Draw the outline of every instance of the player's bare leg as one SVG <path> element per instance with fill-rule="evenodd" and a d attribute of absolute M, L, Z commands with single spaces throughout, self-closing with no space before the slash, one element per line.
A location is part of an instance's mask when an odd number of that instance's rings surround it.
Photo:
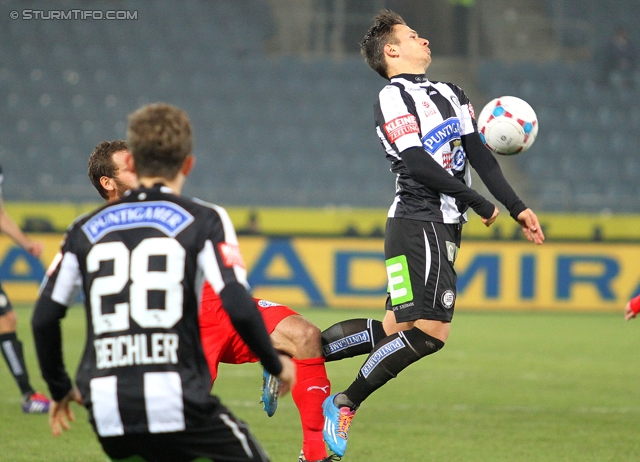
<path fill-rule="evenodd" d="M 48 398 L 40 393 L 37 393 L 31 386 L 24 357 L 22 343 L 18 338 L 16 333 L 17 325 L 17 317 L 15 311 L 11 310 L 0 316 L 0 348 L 11 373 L 19 387 L 22 395 L 22 408 L 24 413 L 48 413 L 50 402 Z"/>
<path fill-rule="evenodd" d="M 323 422 L 322 409 L 322 403 L 330 394 L 330 383 L 327 377 L 321 346 L 321 333 L 319 328 L 301 316 L 293 315 L 285 318 L 279 323 L 271 334 L 271 339 L 275 349 L 291 356 L 296 366 L 296 383 L 292 391 L 292 397 L 299 411 L 303 432 L 303 456 L 305 461 L 317 461 L 327 459 L 327 454 L 322 433 Z"/>

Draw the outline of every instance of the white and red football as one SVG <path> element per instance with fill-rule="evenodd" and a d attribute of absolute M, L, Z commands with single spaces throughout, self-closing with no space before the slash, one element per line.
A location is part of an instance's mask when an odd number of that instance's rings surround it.
<path fill-rule="evenodd" d="M 502 96 L 487 103 L 481 112 L 477 120 L 479 134 L 484 144 L 494 153 L 504 155 L 514 155 L 529 149 L 535 140 L 538 132 L 538 122 L 536 114 L 532 107 L 525 100 L 512 96 Z"/>

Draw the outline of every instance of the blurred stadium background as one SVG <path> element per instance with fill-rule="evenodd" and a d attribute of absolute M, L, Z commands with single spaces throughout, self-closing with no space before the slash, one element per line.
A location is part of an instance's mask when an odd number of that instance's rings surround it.
<path fill-rule="evenodd" d="M 525 98 L 537 111 L 542 129 L 533 150 L 512 163 L 524 182 L 519 184 L 524 196 L 543 211 L 598 212 L 605 208 L 617 212 L 640 212 L 636 179 L 640 172 L 640 160 L 633 150 L 639 143 L 640 113 L 637 88 L 601 85 L 603 49 L 618 27 L 625 26 L 634 42 L 639 43 L 638 0 L 387 0 L 308 0 L 68 1 L 54 3 L 59 10 L 118 10 L 136 14 L 136 20 L 11 20 L 10 11 L 42 10 L 45 18 L 54 5 L 45 1 L 1 1 L 0 106 L 4 123 L 0 126 L 0 158 L 6 171 L 5 199 L 12 201 L 62 201 L 85 202 L 96 196 L 86 177 L 86 159 L 97 141 L 125 137 L 126 115 L 143 103 L 164 100 L 184 108 L 193 117 L 198 168 L 189 185 L 189 194 L 231 205 L 386 207 L 393 183 L 372 130 L 371 107 L 383 81 L 364 64 L 358 53 L 358 44 L 376 11 L 384 6 L 400 12 L 431 44 L 434 58 L 430 78 L 460 83 L 479 110 L 490 98 L 508 93 Z"/>
<path fill-rule="evenodd" d="M 187 110 L 194 124 L 197 167 L 184 192 L 228 207 L 238 228 L 245 228 L 254 214 L 262 232 L 271 235 L 370 236 L 371 243 L 334 259 L 343 263 L 375 261 L 387 210 L 395 183 L 373 130 L 372 105 L 384 81 L 364 65 L 357 46 L 376 12 L 384 7 L 396 10 L 431 43 L 434 60 L 428 74 L 431 79 L 456 82 L 468 93 L 477 111 L 492 98 L 509 93 L 527 100 L 538 111 L 540 135 L 528 153 L 499 161 L 523 199 L 540 215 L 551 243 L 573 241 L 625 242 L 612 253 L 602 247 L 576 247 L 567 272 L 571 284 L 590 284 L 596 299 L 590 309 L 607 306 L 612 310 L 640 288 L 634 242 L 640 239 L 640 182 L 640 156 L 635 152 L 640 141 L 640 77 L 623 85 L 607 76 L 607 43 L 622 26 L 634 44 L 640 44 L 640 0 L 234 0 L 64 1 L 52 2 L 0 0 L 0 117 L 0 161 L 5 172 L 4 195 L 10 213 L 28 232 L 62 231 L 77 214 L 97 205 L 99 199 L 85 175 L 88 155 L 99 141 L 125 137 L 126 115 L 146 102 L 165 101 Z M 533 248 L 524 247 L 516 253 L 521 274 L 520 295 L 503 306 L 538 297 L 527 288 L 542 284 L 544 267 L 527 259 Z M 298 260 L 319 258 L 284 247 L 272 251 L 290 267 L 274 271 L 269 281 L 276 291 L 305 281 L 293 273 Z M 514 221 L 503 217 L 497 226 L 485 230 L 472 215 L 465 235 L 492 242 L 518 241 L 520 235 Z M 344 290 L 353 297 L 384 293 L 384 274 L 367 283 L 368 273 L 354 264 L 342 270 L 347 278 L 354 274 Z M 53 11 L 119 11 L 121 20 L 51 19 Z M 484 296 L 490 307 L 493 263 L 473 257 L 469 267 L 480 276 L 485 269 Z M 1 280 L 35 277 L 33 271 L 12 268 L 6 257 L 0 269 Z M 559 280 L 565 264 L 560 246 L 550 262 Z M 258 241 L 248 260 L 263 264 L 265 241 Z M 308 293 L 292 299 L 304 304 L 314 300 Z M 558 301 L 564 292 L 550 282 Z M 471 244 L 469 255 L 479 255 Z M 550 307 L 542 301 L 534 307 Z"/>

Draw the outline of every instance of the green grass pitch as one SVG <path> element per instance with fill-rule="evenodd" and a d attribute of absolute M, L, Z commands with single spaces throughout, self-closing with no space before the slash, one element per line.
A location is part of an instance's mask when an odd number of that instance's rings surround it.
<path fill-rule="evenodd" d="M 413 365 L 369 398 L 357 413 L 351 429 L 349 446 L 344 460 L 377 462 L 400 461 L 634 461 L 640 458 L 640 320 L 624 323 L 621 310 L 619 314 L 485 313 L 458 312 L 455 317 L 450 338 L 442 351 Z M 0 367 L 0 461 L 38 461 L 105 461 L 82 408 L 75 406 L 76 418 L 70 431 L 55 440 L 49 433 L 46 415 L 22 415 L 17 388 L 3 362 Z M 239 416 L 248 422 L 275 462 L 296 461 L 300 450 L 301 432 L 297 412 L 290 396 L 282 398 L 275 416 L 269 419 L 259 405 L 261 374 L 259 364 L 236 366 L 222 365 L 214 391 Z M 82 310 L 73 308 L 63 323 L 67 366 L 74 372 L 84 344 L 84 318 Z M 39 389 L 46 391 L 37 369 L 29 323 L 31 307 L 18 305 L 19 333 L 24 343 L 33 384 Z M 324 328 L 338 321 L 352 317 L 382 317 L 383 309 L 369 311 L 355 310 L 301 310 L 302 314 Z M 345 388 L 357 372 L 364 357 L 326 365 L 335 392 Z"/>

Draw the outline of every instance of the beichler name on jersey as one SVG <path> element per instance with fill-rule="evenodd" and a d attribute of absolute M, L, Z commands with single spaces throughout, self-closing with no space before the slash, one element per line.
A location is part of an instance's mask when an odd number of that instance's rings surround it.
<path fill-rule="evenodd" d="M 168 236 L 174 237 L 189 225 L 195 219 L 192 215 L 179 205 L 168 201 L 151 201 L 140 203 L 126 203 L 106 208 L 98 213 L 83 225 L 82 229 L 91 243 L 95 243 L 109 232 L 136 227 L 147 226 L 158 229 Z"/>
<path fill-rule="evenodd" d="M 174 333 L 153 333 L 150 337 L 150 344 L 146 334 L 126 335 L 96 339 L 93 343 L 96 354 L 96 369 L 103 369 L 128 366 L 151 364 L 178 364 L 178 356 L 179 336 Z"/>
<path fill-rule="evenodd" d="M 434 155 L 444 144 L 456 139 L 460 139 L 460 119 L 453 117 L 446 120 L 431 130 L 422 138 L 422 142 L 425 149 L 429 154 Z"/>

